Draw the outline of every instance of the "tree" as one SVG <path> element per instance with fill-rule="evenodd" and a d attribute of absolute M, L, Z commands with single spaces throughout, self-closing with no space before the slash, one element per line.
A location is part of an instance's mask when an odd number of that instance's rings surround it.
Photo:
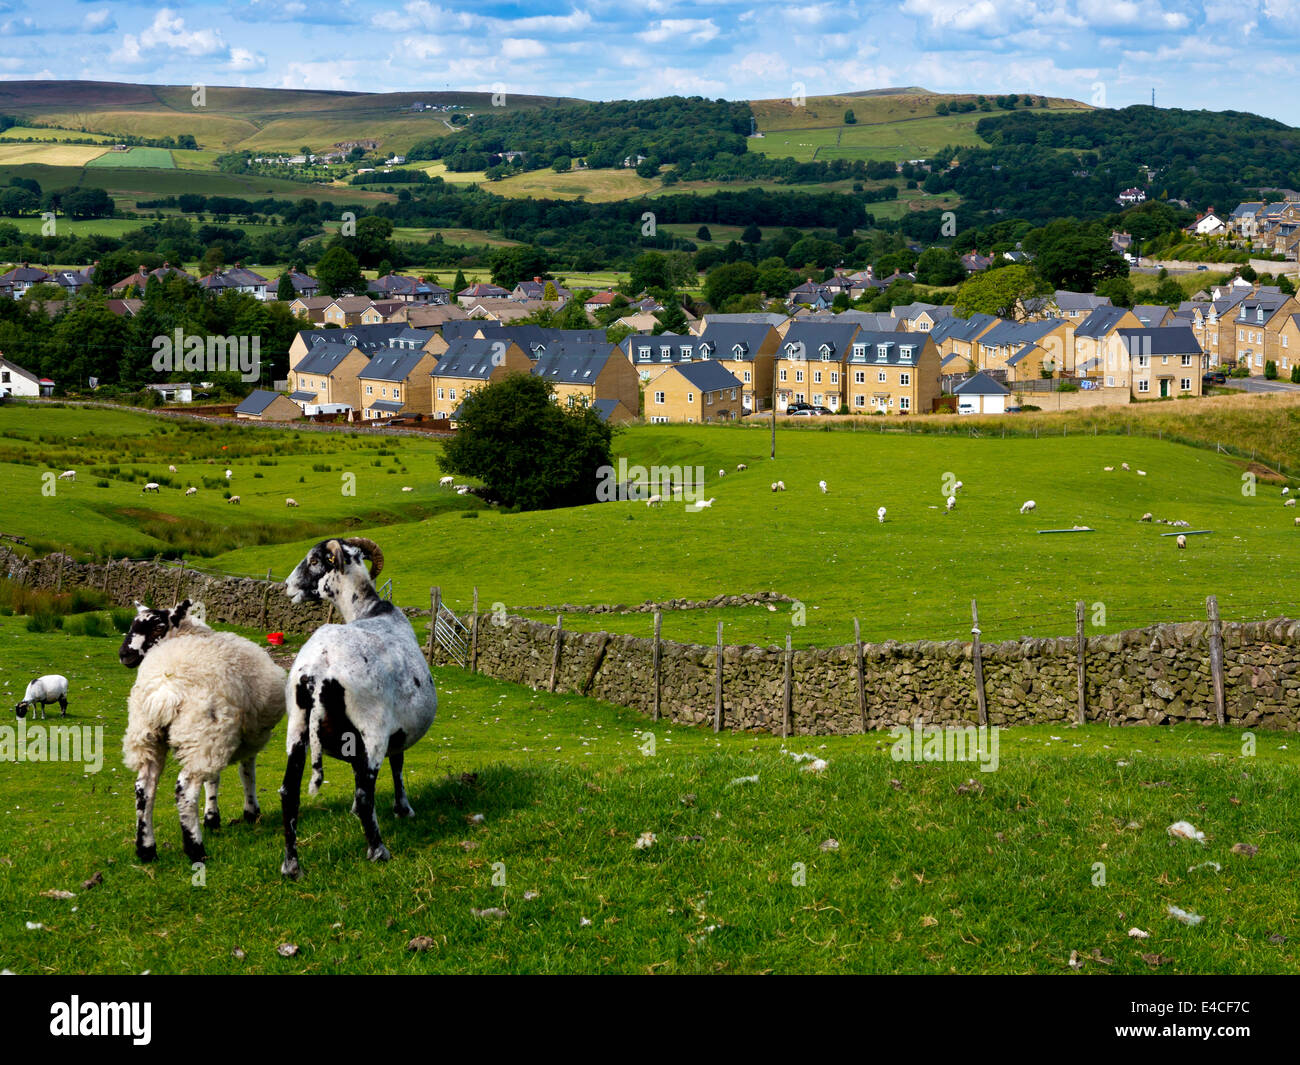
<path fill-rule="evenodd" d="M 493 283 L 507 289 L 513 289 L 520 281 L 549 276 L 549 259 L 547 253 L 541 248 L 529 244 L 494 250 L 489 260 L 491 271 L 491 279 Z"/>
<path fill-rule="evenodd" d="M 1114 277 L 1127 277 L 1129 268 L 1122 255 L 1112 248 L 1108 229 L 1101 226 L 1081 227 L 1072 220 L 1060 219 L 1031 234 L 1032 239 L 1026 241 L 1026 248 L 1035 255 L 1035 269 L 1052 287 L 1075 291 L 1092 292 L 1100 281 Z"/>
<path fill-rule="evenodd" d="M 452 288 L 453 294 L 461 292 L 469 286 L 462 269 L 457 269 Z"/>
<path fill-rule="evenodd" d="M 348 294 L 366 292 L 366 282 L 356 258 L 342 246 L 335 246 L 327 251 L 318 263 L 316 274 L 323 294 L 335 298 Z"/>
<path fill-rule="evenodd" d="M 750 223 L 744 230 L 741 239 L 743 243 L 756 244 L 762 241 L 761 229 L 755 224 Z"/>
<path fill-rule="evenodd" d="M 656 159 L 650 158 L 645 159 L 636 166 L 635 171 L 638 176 L 648 179 L 653 178 L 659 174 L 660 168 L 659 162 Z"/>
<path fill-rule="evenodd" d="M 1265 378 L 1269 380 L 1276 380 L 1278 375 L 1277 365 L 1275 361 L 1270 359 L 1265 362 Z"/>
<path fill-rule="evenodd" d="M 1290 373 L 1290 379 L 1292 383 L 1300 384 L 1300 363 L 1292 366 Z"/>
<path fill-rule="evenodd" d="M 941 287 L 959 284 L 965 279 L 966 274 L 959 258 L 951 251 L 945 248 L 931 247 L 921 254 L 916 265 L 917 281 L 922 284 Z"/>
<path fill-rule="evenodd" d="M 701 225 L 697 231 L 696 238 L 697 240 L 705 242 L 712 242 L 712 238 L 711 233 L 707 225 Z"/>
<path fill-rule="evenodd" d="M 857 120 L 853 110 L 849 109 L 844 112 L 844 123 L 847 125 L 856 124 Z"/>
<path fill-rule="evenodd" d="M 570 156 L 559 155 L 555 157 L 551 164 L 551 169 L 557 173 L 564 173 L 569 171 L 572 166 L 572 161 Z"/>
<path fill-rule="evenodd" d="M 1116 277 L 1105 280 L 1098 284 L 1096 288 L 1096 295 L 1109 297 L 1113 306 L 1118 307 L 1131 308 L 1135 301 L 1135 290 L 1132 282 L 1127 278 Z"/>
<path fill-rule="evenodd" d="M 961 318 L 976 313 L 982 313 L 1021 320 L 1024 316 L 1023 301 L 1027 298 L 1048 293 L 1051 289 L 1028 267 L 1020 264 L 986 271 L 969 278 L 959 287 L 954 309 Z"/>
<path fill-rule="evenodd" d="M 296 291 L 287 271 L 280 276 L 277 286 L 276 298 L 281 301 L 290 302 L 296 298 Z"/>
<path fill-rule="evenodd" d="M 756 292 L 758 272 L 754 266 L 746 262 L 738 262 L 718 266 L 707 275 L 704 288 L 705 299 L 715 308 L 720 308 L 727 299 L 733 296 Z"/>
<path fill-rule="evenodd" d="M 591 407 L 570 411 L 553 402 L 553 386 L 542 378 L 518 372 L 471 395 L 463 403 L 456 436 L 444 446 L 443 461 L 450 472 L 482 479 L 489 495 L 508 508 L 526 510 L 583 505 L 597 501 L 600 485 L 608 482 L 612 459 L 612 430 Z"/>

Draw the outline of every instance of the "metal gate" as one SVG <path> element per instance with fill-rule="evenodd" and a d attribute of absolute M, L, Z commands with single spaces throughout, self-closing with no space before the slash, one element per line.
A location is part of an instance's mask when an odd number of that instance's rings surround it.
<path fill-rule="evenodd" d="M 437 642 L 446 652 L 448 656 L 463 668 L 467 667 L 470 644 L 469 630 L 449 608 L 439 602 L 437 614 L 434 620 L 434 636 Z"/>

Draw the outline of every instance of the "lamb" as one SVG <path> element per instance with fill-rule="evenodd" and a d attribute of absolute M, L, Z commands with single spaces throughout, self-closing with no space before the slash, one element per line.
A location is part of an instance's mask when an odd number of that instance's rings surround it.
<path fill-rule="evenodd" d="M 882 506 L 877 509 L 876 515 L 877 513 L 878 522 L 884 523 L 887 511 L 886 513 L 886 507 Z"/>
<path fill-rule="evenodd" d="M 291 508 L 295 508 L 299 505 L 296 500 L 291 497 L 286 498 L 286 506 Z"/>
<path fill-rule="evenodd" d="M 695 505 L 697 509 L 710 508 L 713 504 L 716 498 L 717 497 L 712 497 L 707 500 L 699 500 Z"/>
<path fill-rule="evenodd" d="M 748 468 L 747 464 L 742 463 L 737 465 L 737 471 L 740 472 L 746 471 Z"/>
<path fill-rule="evenodd" d="M 157 493 L 160 489 L 160 484 L 156 482 L 147 482 L 142 489 L 142 493 L 147 492 L 152 492 Z"/>
<path fill-rule="evenodd" d="M 1181 550 L 1186 548 L 1187 539 L 1185 535 L 1179 534 L 1176 539 L 1177 548 Z"/>
<path fill-rule="evenodd" d="M 439 479 L 439 487 L 450 487 L 454 485 L 455 480 L 454 476 L 445 476 Z"/>
<path fill-rule="evenodd" d="M 207 861 L 201 828 L 219 828 L 218 790 L 220 773 L 237 762 L 244 793 L 244 821 L 253 822 L 261 814 L 256 794 L 255 760 L 285 712 L 285 673 L 261 647 L 233 633 L 215 631 L 193 616 L 188 598 L 170 610 L 152 609 L 136 603 L 137 614 L 119 650 L 119 661 L 139 671 L 128 699 L 128 723 L 123 739 L 124 763 L 137 773 L 135 788 L 137 821 L 136 852 L 140 862 L 154 861 L 157 853 L 152 813 L 158 783 L 169 748 L 181 764 L 175 791 L 185 853 L 191 862 Z M 200 785 L 207 791 L 203 823 L 199 824 L 197 804 Z"/>
<path fill-rule="evenodd" d="M 191 486 L 186 489 L 184 496 L 191 496 L 197 494 L 197 487 Z"/>
<path fill-rule="evenodd" d="M 825 495 L 828 491 L 827 483 L 824 479 L 819 482 L 819 490 Z"/>
<path fill-rule="evenodd" d="M 662 505 L 662 497 L 658 494 L 653 494 L 646 501 L 647 507 L 658 505 Z"/>
<path fill-rule="evenodd" d="M 22 700 L 15 707 L 15 712 L 18 718 L 25 717 L 29 707 L 39 707 L 42 720 L 46 719 L 45 706 L 57 702 L 61 710 L 61 716 L 67 717 L 67 700 L 68 682 L 66 676 L 51 674 L 33 679 L 27 686 Z"/>
<path fill-rule="evenodd" d="M 1036 510 L 1036 502 L 1032 500 L 1029 500 L 1023 503 L 1020 509 L 1020 513 L 1023 514 Z"/>
<path fill-rule="evenodd" d="M 956 505 L 956 500 L 955 495 L 947 497 L 945 508 L 945 512 L 950 512 L 954 510 Z"/>
<path fill-rule="evenodd" d="M 234 495 L 228 498 L 227 502 L 231 504 L 240 505 L 240 496 Z"/>
<path fill-rule="evenodd" d="M 1152 513 L 1148 512 L 1143 514 L 1139 521 L 1149 523 L 1153 521 L 1153 517 Z"/>
<path fill-rule="evenodd" d="M 76 481 L 76 470 L 67 470 L 60 473 L 57 479 L 62 480 L 67 480 Z"/>
<path fill-rule="evenodd" d="M 231 469 L 227 468 L 225 471 L 225 478 L 229 480 L 233 477 L 233 473 Z"/>
<path fill-rule="evenodd" d="M 169 464 L 168 469 L 170 473 L 177 473 L 177 468 L 175 465 Z"/>
<path fill-rule="evenodd" d="M 329 599 L 346 622 L 321 626 L 307 641 L 292 666 L 284 694 L 290 707 L 287 740 L 288 761 L 281 793 L 285 843 L 282 875 L 295 879 L 302 875 L 297 854 L 297 830 L 302 776 L 308 750 L 313 764 L 309 792 L 315 795 L 322 780 L 322 750 L 351 764 L 355 783 L 353 809 L 363 825 L 369 861 L 385 861 L 391 857 L 380 836 L 374 806 L 376 780 L 385 755 L 389 758 L 395 791 L 394 813 L 401 818 L 414 816 L 402 780 L 404 753 L 424 735 L 436 716 L 437 698 L 430 672 L 410 622 L 400 610 L 377 594 L 373 582 L 383 569 L 383 554 L 374 542 L 364 538 L 329 539 L 316 544 L 285 581 L 286 594 L 296 603 Z"/>

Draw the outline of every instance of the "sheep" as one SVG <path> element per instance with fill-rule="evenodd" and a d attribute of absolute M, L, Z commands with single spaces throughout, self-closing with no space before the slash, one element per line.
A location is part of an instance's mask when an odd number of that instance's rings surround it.
<path fill-rule="evenodd" d="M 22 700 L 15 707 L 15 712 L 18 718 L 25 717 L 29 707 L 39 707 L 42 720 L 46 719 L 45 706 L 57 702 L 60 706 L 62 718 L 67 716 L 67 700 L 68 682 L 65 676 L 51 674 L 33 679 L 27 686 Z"/>
<path fill-rule="evenodd" d="M 1281 494 L 1284 496 L 1290 494 L 1290 486 L 1284 486 L 1281 491 Z"/>
<path fill-rule="evenodd" d="M 786 486 L 785 486 L 783 481 L 777 481 L 777 490 L 782 492 L 786 490 Z"/>
<path fill-rule="evenodd" d="M 721 478 L 726 476 L 726 472 L 725 469 L 719 469 L 718 473 L 718 477 Z"/>
<path fill-rule="evenodd" d="M 740 472 L 746 471 L 748 468 L 747 464 L 741 463 L 737 465 L 737 471 Z"/>
<path fill-rule="evenodd" d="M 876 510 L 877 518 L 879 523 L 884 523 L 887 511 L 885 507 L 883 505 Z"/>
<path fill-rule="evenodd" d="M 469 494 L 470 490 L 469 486 L 463 485 L 456 488 L 457 495 L 465 495 Z"/>
<path fill-rule="evenodd" d="M 233 471 L 228 468 L 225 471 L 225 477 L 227 480 L 231 479 L 233 475 Z"/>
<path fill-rule="evenodd" d="M 646 501 L 647 508 L 648 507 L 662 504 L 662 497 L 658 494 L 653 494 Z"/>
<path fill-rule="evenodd" d="M 1185 535 L 1179 534 L 1176 539 L 1177 548 L 1181 550 L 1186 548 L 1187 539 Z"/>
<path fill-rule="evenodd" d="M 287 497 L 285 501 L 287 507 L 293 508 L 297 508 L 299 505 L 296 500 L 291 497 Z"/>
<path fill-rule="evenodd" d="M 160 489 L 160 484 L 156 482 L 147 482 L 142 489 L 142 493 L 149 492 L 157 493 Z"/>
<path fill-rule="evenodd" d="M 1032 500 L 1028 500 L 1020 507 L 1020 513 L 1023 514 L 1036 510 L 1036 502 Z"/>
<path fill-rule="evenodd" d="M 189 486 L 186 490 L 184 494 L 186 497 L 191 496 L 197 494 L 197 488 L 193 486 Z"/>
<path fill-rule="evenodd" d="M 450 487 L 454 485 L 455 480 L 454 476 L 445 476 L 439 479 L 439 487 Z"/>
<path fill-rule="evenodd" d="M 956 505 L 956 499 L 955 494 L 947 498 L 945 506 L 945 513 L 950 512 L 954 510 Z"/>
<path fill-rule="evenodd" d="M 1152 513 L 1148 512 L 1143 514 L 1139 521 L 1149 523 L 1153 521 L 1153 517 Z"/>
<path fill-rule="evenodd" d="M 1128 463 L 1124 462 L 1125 463 L 1121 463 L 1121 469 L 1124 471 L 1129 471 L 1130 467 Z"/>
<path fill-rule="evenodd" d="M 128 723 L 123 739 L 124 763 L 137 774 L 135 793 L 137 821 L 136 855 L 144 863 L 158 856 L 152 816 L 156 791 L 169 748 L 181 764 L 175 791 L 185 853 L 190 862 L 207 861 L 201 828 L 219 828 L 218 788 L 221 771 L 237 763 L 244 792 L 243 820 L 253 822 L 261 815 L 256 793 L 256 758 L 285 712 L 285 672 L 263 648 L 234 633 L 214 631 L 193 615 L 203 608 L 187 599 L 168 611 L 136 604 L 136 615 L 118 652 L 122 665 L 139 670 L 128 698 Z M 204 816 L 200 827 L 197 804 L 200 785 L 206 792 Z"/>
<path fill-rule="evenodd" d="M 1287 499 L 1284 503 L 1284 507 L 1294 507 L 1296 504 L 1296 500 L 1294 497 Z"/>
<path fill-rule="evenodd" d="M 227 502 L 231 504 L 240 505 L 240 496 L 234 495 L 228 498 Z"/>
<path fill-rule="evenodd" d="M 405 493 L 410 492 L 414 490 L 412 486 L 402 486 L 401 491 Z"/>
<path fill-rule="evenodd" d="M 60 473 L 57 479 L 62 480 L 67 480 L 76 481 L 76 470 L 67 470 Z"/>
<path fill-rule="evenodd" d="M 697 510 L 698 509 L 708 508 L 712 506 L 716 498 L 717 497 L 712 497 L 707 500 L 699 500 L 695 505 Z"/>
<path fill-rule="evenodd" d="M 963 482 L 959 480 L 954 483 L 953 489 L 953 493 L 954 495 L 963 488 Z"/>
<path fill-rule="evenodd" d="M 827 483 L 824 479 L 818 482 L 820 491 L 825 495 L 828 491 Z"/>
<path fill-rule="evenodd" d="M 290 709 L 287 737 L 288 763 L 280 793 L 286 846 L 281 874 L 294 880 L 302 875 L 297 854 L 297 831 L 302 775 L 309 750 L 313 767 L 308 792 L 315 795 L 322 780 L 322 750 L 351 764 L 355 783 L 353 810 L 363 825 L 369 861 L 386 861 L 391 857 L 380 836 L 374 808 L 376 778 L 387 754 L 395 788 L 395 815 L 414 817 L 402 780 L 404 753 L 426 733 L 436 716 L 437 698 L 432 677 L 410 622 L 402 611 L 378 595 L 373 584 L 385 561 L 377 544 L 364 538 L 329 539 L 314 546 L 286 580 L 285 591 L 295 604 L 330 599 L 346 623 L 325 625 L 315 631 L 294 660 L 284 692 Z"/>
<path fill-rule="evenodd" d="M 771 491 L 774 493 L 778 491 L 778 486 L 776 482 L 771 482 Z"/>
<path fill-rule="evenodd" d="M 1113 466 L 1107 466 L 1103 468 L 1104 472 L 1113 472 L 1114 468 Z"/>
<path fill-rule="evenodd" d="M 1143 477 L 1147 476 L 1146 471 L 1140 469 L 1135 471 L 1138 477 L 1139 476 Z"/>
<path fill-rule="evenodd" d="M 169 464 L 168 469 L 170 473 L 178 473 L 177 468 L 174 464 Z"/>
<path fill-rule="evenodd" d="M 1297 516 L 1294 520 L 1294 525 L 1299 526 L 1300 526 L 1300 516 Z"/>

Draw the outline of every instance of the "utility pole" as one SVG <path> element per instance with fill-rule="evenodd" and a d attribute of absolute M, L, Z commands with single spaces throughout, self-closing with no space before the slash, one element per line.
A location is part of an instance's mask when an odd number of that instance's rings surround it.
<path fill-rule="evenodd" d="M 774 357 L 772 371 L 773 375 L 772 382 L 771 409 L 771 459 L 774 460 L 776 456 L 776 424 L 775 420 L 776 412 L 777 378 L 778 373 L 777 364 L 779 360 Z"/>

